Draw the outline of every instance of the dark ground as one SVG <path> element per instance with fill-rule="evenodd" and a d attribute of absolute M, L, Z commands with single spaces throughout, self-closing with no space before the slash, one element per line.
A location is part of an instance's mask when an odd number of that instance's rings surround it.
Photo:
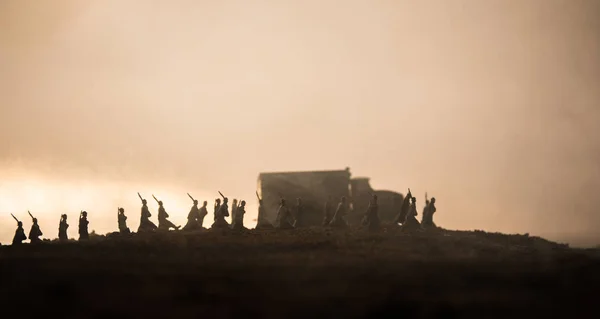
<path fill-rule="evenodd" d="M 336 318 L 393 317 L 490 318 L 494 317 L 567 318 L 597 317 L 600 292 L 600 254 L 598 250 L 576 250 L 535 237 L 471 232 L 438 231 L 414 234 L 403 233 L 396 229 L 373 235 L 354 230 L 336 231 L 314 229 L 276 233 L 272 231 L 177 233 L 146 235 L 127 239 L 96 237 L 85 243 L 47 243 L 17 247 L 0 246 L 0 299 L 5 309 L 18 310 L 19 317 L 102 318 L 148 317 L 173 318 L 179 316 L 189 318 L 207 317 L 218 318 L 245 317 L 281 318 Z"/>

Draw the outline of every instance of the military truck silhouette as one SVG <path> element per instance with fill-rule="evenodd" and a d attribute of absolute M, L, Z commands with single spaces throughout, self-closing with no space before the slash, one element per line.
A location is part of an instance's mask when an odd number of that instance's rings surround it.
<path fill-rule="evenodd" d="M 324 207 L 328 197 L 332 196 L 333 206 L 336 207 L 341 197 L 345 196 L 348 200 L 349 206 L 349 212 L 346 218 L 350 225 L 358 225 L 367 208 L 371 194 L 377 194 L 379 206 L 379 215 L 382 221 L 390 223 L 399 212 L 403 197 L 400 193 L 384 190 L 373 190 L 370 184 L 370 179 L 365 177 L 351 178 L 350 168 L 341 170 L 302 171 L 294 172 L 268 172 L 259 174 L 257 182 L 257 191 L 263 202 L 266 217 L 270 222 L 274 223 L 276 219 L 278 206 L 281 198 L 285 198 L 293 214 L 295 211 L 296 198 L 302 198 L 304 219 L 308 225 L 313 226 L 321 225 L 324 215 Z"/>

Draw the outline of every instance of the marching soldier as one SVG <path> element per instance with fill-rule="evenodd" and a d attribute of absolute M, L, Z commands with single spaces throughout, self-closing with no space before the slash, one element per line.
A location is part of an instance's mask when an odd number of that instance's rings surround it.
<path fill-rule="evenodd" d="M 140 220 L 140 224 L 137 232 L 153 231 L 157 230 L 157 226 L 151 221 L 150 222 L 150 217 L 152 216 L 147 205 L 147 202 L 145 198 L 144 200 L 138 192 L 138 195 L 140 198 L 142 202 L 141 215 Z"/>
<path fill-rule="evenodd" d="M 162 230 L 167 230 L 167 231 L 171 228 L 177 230 L 182 226 L 177 226 L 167 219 L 169 216 L 165 209 L 163 205 L 163 202 L 158 200 L 152 195 L 153 197 L 157 202 L 159 206 L 158 213 L 158 221 L 159 223 L 158 228 Z"/>
<path fill-rule="evenodd" d="M 201 229 L 201 225 L 199 225 L 200 214 L 200 210 L 198 207 L 198 201 L 194 199 L 188 194 L 193 201 L 193 205 L 188 215 L 187 220 L 188 220 L 186 224 L 183 228 L 183 230 L 189 231 Z"/>
<path fill-rule="evenodd" d="M 32 219 L 33 223 L 30 230 L 29 234 L 29 238 L 31 243 L 38 243 L 42 241 L 39 237 L 43 235 L 39 226 L 37 218 L 34 218 L 32 214 L 28 211 L 29 214 Z"/>
<path fill-rule="evenodd" d="M 11 215 L 17 222 L 18 227 L 17 228 L 15 232 L 15 234 L 13 238 L 12 245 L 18 245 L 22 244 L 23 241 L 27 239 L 27 238 L 24 231 L 22 222 L 18 220 L 15 216 L 11 214 Z"/>

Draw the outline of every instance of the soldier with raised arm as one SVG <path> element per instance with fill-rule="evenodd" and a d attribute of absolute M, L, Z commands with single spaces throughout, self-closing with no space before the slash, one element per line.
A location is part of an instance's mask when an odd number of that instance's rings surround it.
<path fill-rule="evenodd" d="M 424 211 L 424 216 L 422 216 L 422 225 L 424 228 L 431 227 L 437 227 L 435 223 L 433 221 L 433 215 L 436 211 L 435 203 L 435 199 L 436 198 L 432 197 L 431 200 Z"/>
<path fill-rule="evenodd" d="M 239 205 L 236 209 L 236 213 L 234 223 L 231 225 L 232 229 L 238 230 L 242 230 L 247 228 L 244 226 L 244 221 L 243 221 L 245 213 L 245 208 L 246 202 L 243 200 L 241 200 Z"/>
<path fill-rule="evenodd" d="M 68 241 L 67 230 L 69 226 L 67 222 L 67 216 L 66 214 L 62 214 L 60 219 L 59 226 L 59 232 L 58 237 L 60 241 Z"/>
<path fill-rule="evenodd" d="M 164 207 L 163 202 L 158 200 L 154 195 L 152 195 L 155 200 L 158 204 L 159 205 L 158 214 L 158 220 L 159 224 L 158 227 L 159 229 L 168 231 L 171 228 L 175 228 L 173 229 L 177 230 L 182 226 L 177 226 L 172 223 L 172 222 L 168 220 L 169 216 Z"/>
<path fill-rule="evenodd" d="M 334 213 L 333 200 L 332 196 L 329 196 L 324 206 L 324 213 L 323 226 L 329 226 L 330 223 L 333 218 Z"/>
<path fill-rule="evenodd" d="M 129 234 L 131 233 L 129 228 L 127 226 L 126 222 L 127 218 L 125 214 L 124 213 L 124 208 L 118 208 L 118 222 L 119 232 L 122 234 Z"/>
<path fill-rule="evenodd" d="M 144 200 L 138 192 L 138 195 L 140 198 L 142 202 L 141 212 L 140 223 L 138 230 L 138 232 L 153 231 L 157 230 L 157 226 L 151 221 L 150 222 L 150 217 L 152 216 L 147 205 L 147 202 L 145 198 Z"/>
<path fill-rule="evenodd" d="M 87 212 L 83 210 L 80 214 L 78 229 L 79 231 L 79 240 L 85 240 L 89 239 L 89 235 L 88 230 L 89 221 L 87 219 Z"/>
<path fill-rule="evenodd" d="M 18 245 L 22 244 L 23 241 L 27 239 L 27 238 L 24 231 L 22 222 L 17 219 L 12 213 L 11 215 L 17 222 L 17 228 L 15 232 L 15 234 L 13 238 L 12 245 Z"/>
<path fill-rule="evenodd" d="M 190 210 L 187 217 L 187 222 L 185 226 L 184 225 L 183 230 L 190 231 L 197 230 L 201 228 L 201 225 L 199 224 L 200 214 L 200 210 L 198 207 L 198 200 L 195 199 L 188 194 L 188 196 L 192 199 L 193 203 L 193 205 Z"/>
<path fill-rule="evenodd" d="M 284 198 L 280 198 L 280 204 L 278 209 L 277 218 L 277 228 L 280 229 L 290 229 L 294 228 L 292 224 L 291 224 L 289 220 L 291 216 L 290 215 L 290 211 L 288 207 L 286 206 L 286 202 Z"/>
<path fill-rule="evenodd" d="M 42 241 L 39 237 L 43 235 L 40 228 L 38 224 L 38 220 L 28 211 L 28 213 L 32 219 L 33 224 L 32 225 L 29 234 L 29 238 L 31 243 L 38 243 Z"/>
<path fill-rule="evenodd" d="M 345 219 L 347 208 L 346 200 L 345 196 L 342 196 L 335 213 L 330 223 L 330 226 L 334 227 L 341 228 L 347 227 L 347 222 Z"/>
<path fill-rule="evenodd" d="M 267 229 L 274 228 L 272 224 L 266 219 L 266 215 L 265 208 L 263 204 L 263 201 L 258 194 L 256 191 L 256 195 L 258 200 L 259 205 L 258 209 L 257 224 L 255 228 L 258 229 Z"/>

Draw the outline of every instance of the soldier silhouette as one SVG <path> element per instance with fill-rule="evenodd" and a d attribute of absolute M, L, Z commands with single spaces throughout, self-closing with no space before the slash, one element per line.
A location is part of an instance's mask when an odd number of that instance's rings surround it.
<path fill-rule="evenodd" d="M 420 227 L 420 224 L 416 217 L 417 215 L 416 203 L 416 199 L 415 197 L 411 197 L 411 203 L 408 210 L 404 223 L 402 224 L 402 228 L 408 230 L 412 230 Z"/>
<path fill-rule="evenodd" d="M 399 213 L 394 220 L 393 224 L 403 223 L 405 222 L 408 211 L 410 207 L 410 201 L 413 197 L 410 190 L 409 188 L 407 194 L 404 198 L 402 203 L 400 212 Z"/>
<path fill-rule="evenodd" d="M 231 227 L 236 230 L 247 229 L 244 225 L 244 221 L 245 209 L 246 202 L 243 200 L 241 200 L 238 207 L 236 209 L 236 213 L 234 222 Z"/>
<path fill-rule="evenodd" d="M 201 225 L 199 224 L 200 216 L 200 210 L 198 207 L 198 201 L 194 199 L 193 201 L 193 205 L 189 213 L 188 212 L 187 222 L 186 224 L 183 228 L 183 230 L 190 231 L 197 230 L 201 228 Z"/>
<path fill-rule="evenodd" d="M 214 211 L 213 210 L 214 217 L 214 221 L 218 220 L 217 219 L 221 204 L 221 200 L 222 199 L 218 198 L 216 200 L 215 198 Z"/>
<path fill-rule="evenodd" d="M 124 213 L 124 208 L 118 208 L 118 224 L 119 230 L 121 234 L 130 234 L 131 232 L 126 223 L 127 217 Z"/>
<path fill-rule="evenodd" d="M 157 202 L 159 206 L 158 213 L 158 219 L 159 223 L 158 228 L 162 230 L 168 230 L 171 228 L 175 228 L 173 229 L 177 230 L 182 226 L 177 226 L 168 220 L 169 216 L 165 209 L 163 205 L 163 202 L 156 199 L 153 194 L 154 198 Z"/>
<path fill-rule="evenodd" d="M 89 235 L 88 230 L 89 221 L 87 219 L 87 212 L 83 210 L 80 214 L 79 223 L 79 240 L 85 240 L 89 239 Z"/>
<path fill-rule="evenodd" d="M 137 232 L 153 231 L 157 230 L 157 226 L 149 219 L 152 216 L 147 205 L 147 203 L 146 199 L 142 199 L 142 206 L 141 211 L 140 224 Z"/>
<path fill-rule="evenodd" d="M 32 219 L 33 224 L 32 225 L 29 234 L 29 238 L 31 243 L 38 243 L 42 241 L 39 237 L 43 235 L 39 226 L 37 218 L 33 217 L 33 215 L 28 211 L 29 214 Z"/>
<path fill-rule="evenodd" d="M 199 211 L 198 222 L 199 228 L 202 229 L 203 229 L 203 224 L 204 218 L 208 215 L 207 206 L 207 201 L 204 201 L 202 206 Z"/>
<path fill-rule="evenodd" d="M 430 202 L 429 203 L 425 208 L 423 212 L 422 221 L 421 223 L 424 228 L 431 227 L 437 227 L 435 223 L 433 221 L 433 215 L 436 211 L 435 202 L 435 197 L 432 197 Z"/>
<path fill-rule="evenodd" d="M 22 222 L 18 220 L 15 216 L 11 214 L 11 215 L 17 222 L 17 228 L 15 232 L 15 234 L 13 238 L 12 245 L 18 245 L 22 244 L 23 241 L 27 239 L 27 238 L 24 231 Z"/>
<path fill-rule="evenodd" d="M 229 227 L 229 223 L 224 218 L 229 216 L 228 205 L 228 198 L 223 196 L 223 202 L 219 205 L 215 204 L 217 205 L 214 206 L 219 208 L 215 214 L 215 220 L 211 228 L 227 228 Z"/>
<path fill-rule="evenodd" d="M 59 224 L 59 232 L 58 237 L 60 241 L 68 241 L 67 230 L 69 226 L 67 223 L 67 216 L 66 214 L 62 214 L 61 217 Z"/>

